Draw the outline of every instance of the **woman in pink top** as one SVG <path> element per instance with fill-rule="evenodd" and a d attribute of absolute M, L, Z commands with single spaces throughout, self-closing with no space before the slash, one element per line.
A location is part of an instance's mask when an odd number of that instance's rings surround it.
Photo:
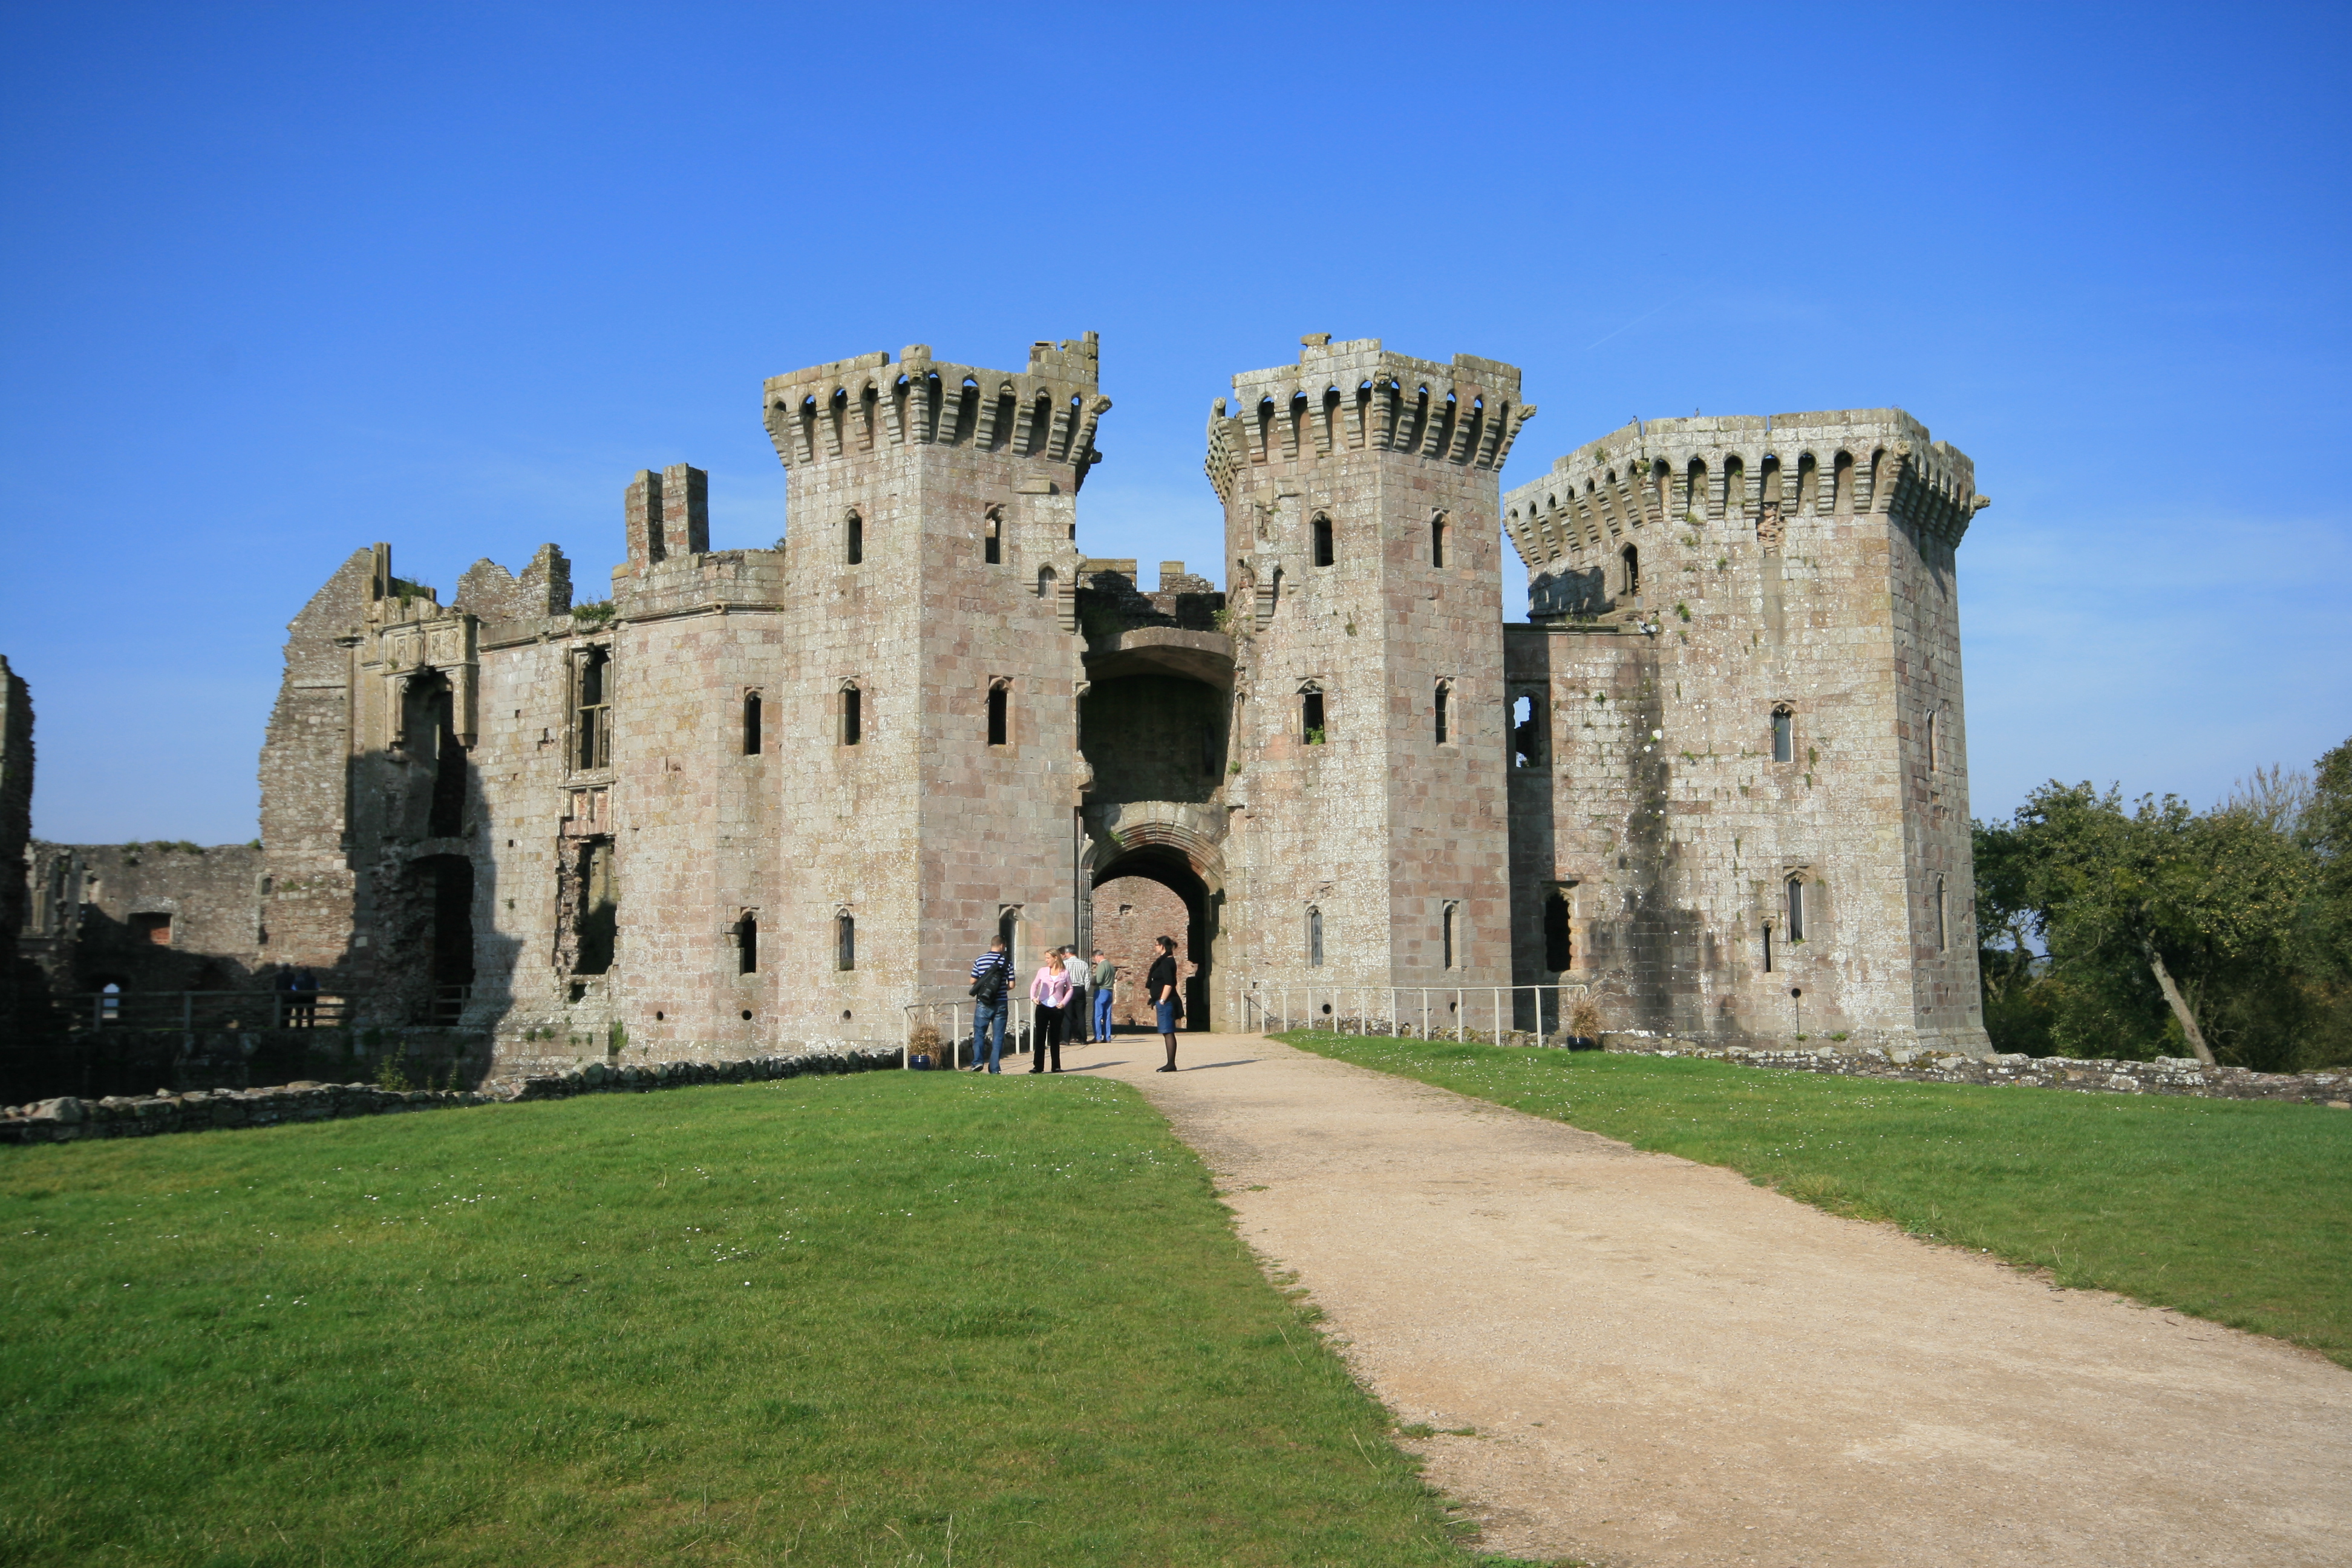
<path fill-rule="evenodd" d="M 1032 1049 L 1033 1073 L 1048 1070 L 1045 1065 L 1047 1053 L 1051 1053 L 1053 1072 L 1063 1071 L 1059 1058 L 1066 1013 L 1072 995 L 1073 983 L 1064 968 L 1065 950 L 1051 952 L 1033 982 L 1031 994 L 1034 1005 L 1034 1037 Z"/>

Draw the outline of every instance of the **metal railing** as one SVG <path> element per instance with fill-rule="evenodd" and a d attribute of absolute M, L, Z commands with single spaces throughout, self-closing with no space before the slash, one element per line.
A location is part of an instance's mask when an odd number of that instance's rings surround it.
<path fill-rule="evenodd" d="M 943 1003 L 912 1003 L 904 1005 L 908 1037 L 921 1024 L 929 1023 L 939 1031 L 945 1061 L 937 1065 L 958 1067 L 971 1065 L 971 1019 L 975 1004 L 967 1000 Z M 1003 1055 L 1028 1054 L 1033 1042 L 1034 1027 L 1034 1002 L 1026 997 L 1012 996 L 1004 1026 Z M 910 1067 L 913 1054 L 911 1041 L 902 1046 L 902 1067 Z"/>
<path fill-rule="evenodd" d="M 1583 984 L 1438 987 L 1350 985 L 1250 982 L 1244 990 L 1244 1022 L 1247 1032 L 1268 1033 L 1297 1028 L 1329 1028 L 1336 1032 L 1468 1041 L 1486 1034 L 1498 1047 L 1507 1034 L 1532 1034 L 1539 1047 L 1572 1037 L 1565 1027 L 1577 1002 L 1590 989 Z M 1384 1016 L 1372 1010 L 1383 997 L 1388 1005 Z M 1475 1016 L 1485 1013 L 1483 1027 Z"/>
<path fill-rule="evenodd" d="M 73 1028 L 129 1028 L 207 1030 L 345 1027 L 354 1021 L 364 993 L 268 991 L 115 991 L 71 994 L 65 1000 Z"/>

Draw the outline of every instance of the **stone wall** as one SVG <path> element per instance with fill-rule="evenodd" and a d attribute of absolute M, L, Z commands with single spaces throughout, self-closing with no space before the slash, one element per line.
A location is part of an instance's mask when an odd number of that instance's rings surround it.
<path fill-rule="evenodd" d="M 35 840 L 28 851 L 31 913 L 22 942 L 24 952 L 44 969 L 53 994 L 93 993 L 112 983 L 127 993 L 245 991 L 264 984 L 265 854 L 253 845 L 199 846 L 163 842 L 102 846 L 57 844 Z"/>
<path fill-rule="evenodd" d="M 34 761 L 33 714 L 27 684 L 10 667 L 5 656 L 0 656 L 0 1056 L 15 1048 L 20 1008 L 27 977 L 20 974 L 17 942 L 27 918 L 28 891 L 34 871 L 28 857 Z"/>

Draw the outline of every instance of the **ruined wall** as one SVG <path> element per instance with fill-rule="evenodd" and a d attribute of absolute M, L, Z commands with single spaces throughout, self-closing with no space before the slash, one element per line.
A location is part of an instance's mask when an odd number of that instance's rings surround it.
<path fill-rule="evenodd" d="M 1951 551 L 1975 503 L 1968 461 L 1896 410 L 1695 419 L 1633 425 L 1574 453 L 1506 499 L 1505 527 L 1529 562 L 1535 625 L 1509 629 L 1510 683 L 1545 710 L 1542 763 L 1514 769 L 1513 854 L 1519 979 L 1542 979 L 1542 902 L 1558 887 L 1574 905 L 1578 978 L 1593 984 L 1613 1026 L 1722 1039 L 1807 1033 L 1890 1045 L 1986 1047 L 1977 1014 L 1973 932 L 1963 902 L 1969 877 Z M 1938 711 L 1938 768 L 1926 769 L 1926 713 Z M 1945 879 L 1946 926 L 1936 946 L 1936 878 Z M 1786 713 L 1788 756 L 1776 761 L 1775 712 Z M 1790 881 L 1801 887 L 1801 937 L 1791 928 Z"/>
<path fill-rule="evenodd" d="M 267 875 L 263 850 L 256 847 L 139 843 L 106 846 L 66 845 L 36 840 L 28 847 L 32 917 L 24 930 L 23 951 L 46 972 L 50 988 L 59 994 L 96 992 L 110 983 L 131 992 L 233 991 L 266 984 L 262 922 Z"/>
<path fill-rule="evenodd" d="M 1310 337 L 1297 364 L 1236 375 L 1234 413 L 1220 400 L 1210 426 L 1209 474 L 1225 506 L 1241 686 L 1234 727 L 1242 877 L 1228 907 L 1248 973 L 1263 982 L 1426 985 L 1505 982 L 1511 973 L 1506 806 L 1500 752 L 1502 679 L 1496 474 L 1529 410 L 1519 404 L 1517 370 L 1468 354 L 1444 365 L 1385 353 L 1376 339 L 1335 344 Z M 1320 699 L 1322 733 L 1310 734 L 1308 693 Z M 1312 923 L 1320 921 L 1321 964 L 1312 963 Z M 1441 741 L 1435 721 L 1442 684 L 1448 721 Z"/>
<path fill-rule="evenodd" d="M 35 870 L 28 855 L 34 758 L 32 706 L 26 683 L 10 667 L 5 656 L 0 656 L 0 1040 L 14 1040 L 25 984 L 20 978 L 17 941 L 26 921 L 29 890 Z"/>

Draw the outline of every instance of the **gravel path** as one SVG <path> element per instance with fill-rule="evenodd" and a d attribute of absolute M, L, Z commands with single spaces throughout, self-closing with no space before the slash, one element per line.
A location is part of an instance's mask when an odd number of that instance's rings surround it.
<path fill-rule="evenodd" d="M 1136 1082 L 1216 1173 L 1246 1240 L 1310 1291 L 1360 1374 L 1403 1421 L 1473 1432 L 1419 1440 L 1432 1480 L 1485 1519 L 1487 1551 L 1615 1564 L 2096 1565 L 2352 1564 L 2352 1373 L 2286 1345 L 2092 1292 L 2058 1290 L 1986 1258 L 1822 1213 L 1717 1170 L 1251 1037 L 1185 1037 L 1179 1074 L 1159 1076 L 1156 1037 L 1077 1049 L 1072 1067 Z"/>

